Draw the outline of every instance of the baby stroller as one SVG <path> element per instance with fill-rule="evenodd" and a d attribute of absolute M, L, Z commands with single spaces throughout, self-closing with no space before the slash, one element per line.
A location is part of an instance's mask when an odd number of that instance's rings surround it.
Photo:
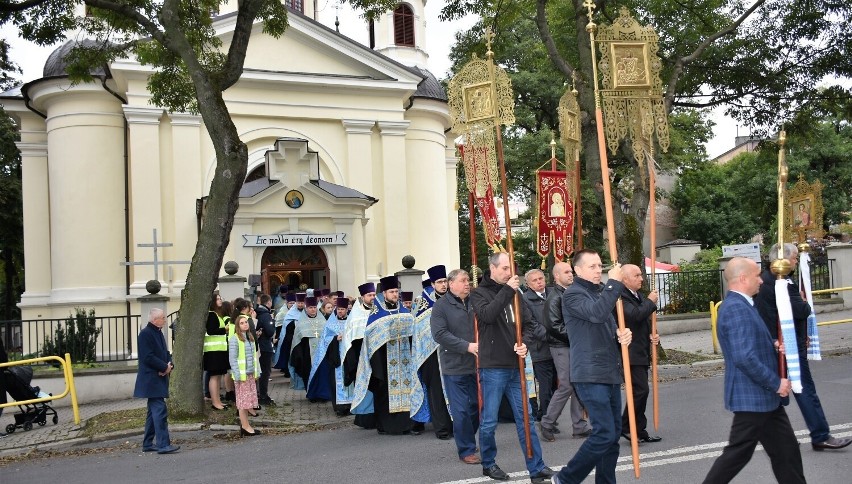
<path fill-rule="evenodd" d="M 0 369 L 0 378 L 4 379 L 7 393 L 16 401 L 23 401 L 50 396 L 40 391 L 39 387 L 30 386 L 33 376 L 33 369 L 28 366 L 13 366 Z M 5 431 L 10 434 L 21 427 L 24 431 L 32 430 L 34 422 L 42 427 L 47 423 L 47 419 L 51 416 L 54 424 L 58 424 L 58 416 L 55 410 L 46 402 L 32 404 L 18 405 L 20 413 L 14 414 L 15 423 L 6 425 Z"/>

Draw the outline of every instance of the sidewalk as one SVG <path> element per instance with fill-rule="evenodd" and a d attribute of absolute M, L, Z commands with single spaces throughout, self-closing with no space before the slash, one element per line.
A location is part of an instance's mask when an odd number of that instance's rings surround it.
<path fill-rule="evenodd" d="M 80 407 L 81 426 L 74 425 L 71 407 L 57 408 L 59 422 L 56 426 L 49 421 L 44 427 L 35 426 L 31 431 L 26 432 L 20 429 L 0 440 L 0 457 L 22 454 L 32 449 L 47 449 L 77 445 L 109 438 L 141 436 L 142 429 L 131 430 L 114 435 L 91 438 L 85 437 L 84 428 L 86 420 L 103 413 L 146 407 L 146 399 L 130 399 L 87 404 Z M 277 403 L 277 416 L 273 422 L 262 411 L 258 421 L 262 429 L 267 424 L 313 425 L 322 426 L 338 424 L 351 424 L 352 417 L 337 417 L 328 402 L 311 403 L 306 399 L 304 390 L 295 391 L 290 389 L 289 382 L 280 372 L 274 370 L 270 387 L 270 395 Z M 662 335 L 661 340 L 665 348 L 706 355 L 714 355 L 710 329 Z M 852 322 L 819 327 L 820 341 L 823 356 L 852 352 Z M 819 322 L 852 318 L 852 309 L 816 315 Z M 5 432 L 6 425 L 14 422 L 13 414 L 18 412 L 16 406 L 5 409 L 0 421 L 0 428 Z M 660 365 L 660 377 L 665 377 L 666 373 L 677 374 L 683 372 L 682 365 L 678 367 Z M 666 322 L 674 332 L 677 327 L 691 328 L 695 320 L 689 320 L 680 325 L 675 320 Z M 171 425 L 170 429 L 173 433 L 185 430 L 198 430 L 200 425 L 183 426 Z"/>

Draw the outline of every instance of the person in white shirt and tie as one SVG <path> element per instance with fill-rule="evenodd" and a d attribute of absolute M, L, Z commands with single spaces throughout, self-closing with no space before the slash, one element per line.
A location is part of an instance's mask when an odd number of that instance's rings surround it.
<path fill-rule="evenodd" d="M 648 371 L 650 364 L 650 344 L 659 344 L 659 335 L 651 333 L 651 315 L 657 310 L 658 294 L 656 290 L 652 291 L 646 296 L 642 296 L 639 292 L 644 282 L 644 278 L 640 268 L 635 265 L 627 264 L 622 267 L 624 289 L 621 298 L 623 303 L 625 324 L 633 333 L 633 342 L 628 347 L 632 381 L 633 396 L 638 440 L 642 442 L 659 442 L 662 438 L 658 436 L 652 436 L 646 431 L 647 421 L 645 410 L 649 394 Z M 630 441 L 629 428 L 629 415 L 626 405 L 622 417 L 622 436 Z"/>

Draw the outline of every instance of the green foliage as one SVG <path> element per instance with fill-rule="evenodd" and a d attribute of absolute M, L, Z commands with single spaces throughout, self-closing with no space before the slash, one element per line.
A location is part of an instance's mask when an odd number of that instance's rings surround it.
<path fill-rule="evenodd" d="M 5 111 L 0 106 L 0 273 L 2 277 L 0 284 L 0 319 L 8 320 L 20 318 L 20 310 L 16 304 L 23 290 L 23 228 L 21 156 L 16 144 L 20 138 L 17 128 Z M 0 90 L 5 90 L 14 86 L 17 82 L 14 76 L 21 73 L 19 67 L 9 60 L 9 47 L 5 40 L 0 40 Z"/>
<path fill-rule="evenodd" d="M 75 308 L 76 315 L 71 315 L 65 322 L 65 327 L 59 322 L 52 338 L 45 336 L 41 352 L 42 357 L 54 355 L 63 358 L 65 353 L 70 353 L 72 363 L 91 363 L 96 361 L 96 347 L 97 339 L 102 330 L 96 326 L 95 310 L 91 308 L 88 312 L 82 308 Z"/>

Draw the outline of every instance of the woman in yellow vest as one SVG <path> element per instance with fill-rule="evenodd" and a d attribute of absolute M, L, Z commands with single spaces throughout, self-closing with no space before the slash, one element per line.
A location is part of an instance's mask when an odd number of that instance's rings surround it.
<path fill-rule="evenodd" d="M 228 329 L 226 313 L 223 307 L 222 298 L 214 292 L 210 306 L 206 326 L 206 333 L 204 338 L 203 357 L 203 367 L 210 377 L 209 384 L 209 390 L 212 406 L 216 410 L 223 410 L 228 407 L 221 402 L 220 391 L 220 377 L 226 374 L 229 368 L 228 353 L 228 343 L 227 339 Z"/>
<path fill-rule="evenodd" d="M 248 419 L 249 411 L 258 405 L 256 379 L 260 373 L 258 354 L 255 348 L 254 338 L 249 329 L 249 318 L 248 314 L 236 313 L 235 318 L 235 333 L 229 338 L 229 357 L 231 369 L 231 374 L 235 384 L 236 402 L 241 427 L 240 436 L 252 436 L 261 434 L 259 430 L 253 429 Z"/>

